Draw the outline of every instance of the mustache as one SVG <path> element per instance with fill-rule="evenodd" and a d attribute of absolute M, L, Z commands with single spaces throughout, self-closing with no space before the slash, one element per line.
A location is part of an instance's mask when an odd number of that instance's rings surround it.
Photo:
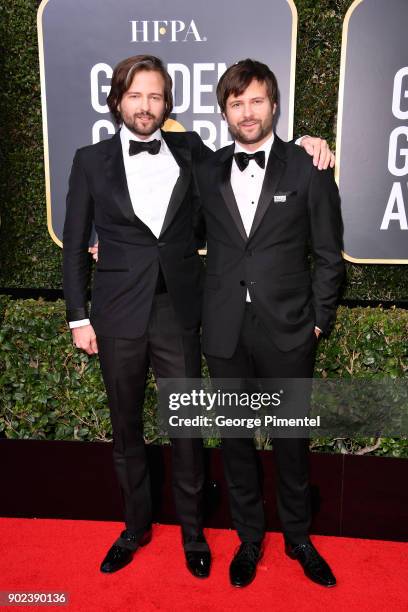
<path fill-rule="evenodd" d="M 156 116 L 151 113 L 147 111 L 145 112 L 137 113 L 134 115 L 136 119 L 137 118 L 145 118 L 147 117 L 152 119 L 156 119 Z"/>
<path fill-rule="evenodd" d="M 239 122 L 238 125 L 240 126 L 249 122 L 252 122 L 261 123 L 261 120 L 253 117 L 246 117 L 246 118 Z"/>

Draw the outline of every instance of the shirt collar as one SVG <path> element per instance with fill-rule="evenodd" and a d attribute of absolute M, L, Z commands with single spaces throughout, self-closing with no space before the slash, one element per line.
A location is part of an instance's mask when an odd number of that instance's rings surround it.
<path fill-rule="evenodd" d="M 263 143 L 260 147 L 255 150 L 252 151 L 248 151 L 244 146 L 237 142 L 235 142 L 234 154 L 235 153 L 241 152 L 250 153 L 255 153 L 259 151 L 264 151 L 265 153 L 265 159 L 267 160 L 271 151 L 272 145 L 273 147 L 274 138 L 274 134 L 273 132 L 268 140 Z"/>

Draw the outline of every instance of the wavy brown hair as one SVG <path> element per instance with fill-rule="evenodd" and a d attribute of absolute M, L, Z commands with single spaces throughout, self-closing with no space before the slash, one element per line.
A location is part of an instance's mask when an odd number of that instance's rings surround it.
<path fill-rule="evenodd" d="M 266 84 L 268 95 L 272 106 L 278 99 L 278 91 L 277 80 L 274 74 L 266 64 L 248 58 L 240 61 L 229 67 L 220 79 L 216 91 L 218 103 L 222 113 L 225 113 L 226 103 L 229 95 L 240 96 L 255 78 L 258 82 Z"/>
<path fill-rule="evenodd" d="M 121 123 L 121 115 L 118 108 L 123 96 L 130 87 L 136 73 L 142 71 L 155 71 L 160 73 L 164 80 L 164 94 L 165 110 L 163 118 L 163 124 L 169 116 L 173 108 L 172 80 L 160 58 L 149 55 L 137 55 L 125 59 L 118 63 L 114 69 L 111 82 L 111 89 L 107 99 L 107 104 L 117 124 Z"/>

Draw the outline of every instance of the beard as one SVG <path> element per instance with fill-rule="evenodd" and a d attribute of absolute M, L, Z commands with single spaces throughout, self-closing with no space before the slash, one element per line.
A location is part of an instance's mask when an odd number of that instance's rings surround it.
<path fill-rule="evenodd" d="M 131 132 L 135 135 L 139 137 L 145 137 L 149 136 L 158 130 L 162 126 L 163 122 L 164 114 L 158 117 L 148 112 L 143 113 L 137 113 L 132 116 L 134 117 L 125 116 L 127 117 L 122 117 L 122 121 Z M 146 117 L 152 120 L 146 125 L 142 123 L 141 119 Z"/>
<path fill-rule="evenodd" d="M 258 125 L 258 129 L 250 135 L 246 135 L 245 131 L 239 126 L 242 124 L 232 125 L 228 124 L 229 130 L 235 141 L 239 143 L 246 144 L 255 144 L 261 141 L 272 133 L 273 125 L 273 115 L 272 115 L 266 119 L 264 123 L 260 120 L 257 121 Z M 249 119 L 245 121 L 249 121 Z"/>

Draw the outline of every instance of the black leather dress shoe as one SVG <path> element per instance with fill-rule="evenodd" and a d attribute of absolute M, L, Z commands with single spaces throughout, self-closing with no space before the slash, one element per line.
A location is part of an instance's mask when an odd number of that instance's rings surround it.
<path fill-rule="evenodd" d="M 241 544 L 231 563 L 229 572 L 230 574 L 230 581 L 233 586 L 240 587 L 244 587 L 250 584 L 254 579 L 256 575 L 256 570 L 258 562 L 261 558 L 263 553 L 261 543 L 246 542 Z"/>
<path fill-rule="evenodd" d="M 188 569 L 195 577 L 200 578 L 206 578 L 210 575 L 211 559 L 211 553 L 206 551 L 185 551 L 186 564 Z"/>
<path fill-rule="evenodd" d="M 323 586 L 331 587 L 336 585 L 336 579 L 327 563 L 317 551 L 311 542 L 300 544 L 294 547 L 286 546 L 286 552 L 289 557 L 298 561 L 302 567 L 306 576 L 311 580 Z"/>
<path fill-rule="evenodd" d="M 210 575 L 211 561 L 211 554 L 206 540 L 203 534 L 196 537 L 186 538 L 183 539 L 183 543 L 187 568 L 196 578 L 206 578 Z"/>
<path fill-rule="evenodd" d="M 100 571 L 104 573 L 113 573 L 125 567 L 132 559 L 135 552 L 139 547 L 144 546 L 151 541 L 152 534 L 151 530 L 146 531 L 142 536 L 138 538 L 126 530 L 121 533 L 120 537 L 116 542 L 109 550 L 100 567 Z"/>

